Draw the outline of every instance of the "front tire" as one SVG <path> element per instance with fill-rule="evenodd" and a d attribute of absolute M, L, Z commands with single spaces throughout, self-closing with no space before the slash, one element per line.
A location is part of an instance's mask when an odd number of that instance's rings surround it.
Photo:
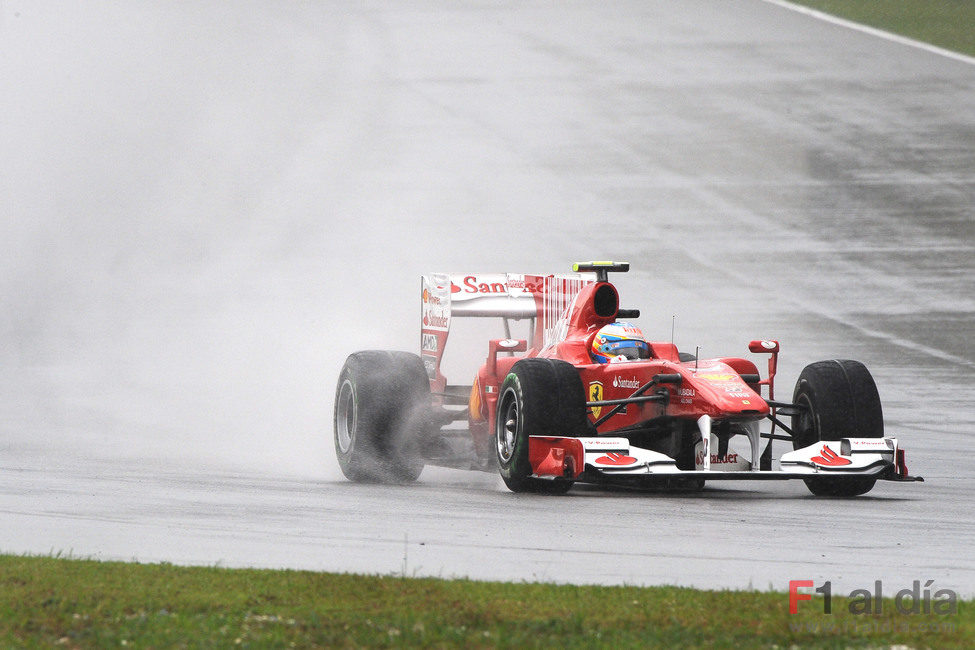
<path fill-rule="evenodd" d="M 848 437 L 871 438 L 882 438 L 884 434 L 883 416 L 879 394 L 872 376 L 861 362 L 849 360 L 819 361 L 807 366 L 800 375 L 795 388 L 793 403 L 799 407 L 792 417 L 793 445 L 795 449 L 803 448 L 824 439 L 835 440 Z M 848 478 L 816 477 L 804 479 L 809 490 L 816 496 L 850 497 L 865 494 L 873 488 L 877 479 L 870 477 Z"/>
<path fill-rule="evenodd" d="M 416 481 L 422 471 L 424 463 L 418 452 L 418 442 L 426 428 L 431 404 L 429 382 L 421 360 L 417 355 L 403 352 L 381 351 L 363 351 L 349 355 L 339 377 L 334 406 L 334 439 L 336 454 L 342 472 L 349 480 L 357 482 L 404 483 Z"/>
<path fill-rule="evenodd" d="M 578 372 L 570 363 L 551 359 L 532 358 L 520 360 L 514 365 L 501 386 L 496 414 L 496 446 L 499 471 L 504 483 L 512 492 L 529 492 L 549 494 L 563 494 L 571 488 L 572 481 L 564 478 L 548 479 L 533 478 L 528 453 L 528 439 L 530 435 L 577 436 L 586 435 L 588 428 L 583 385 Z"/>

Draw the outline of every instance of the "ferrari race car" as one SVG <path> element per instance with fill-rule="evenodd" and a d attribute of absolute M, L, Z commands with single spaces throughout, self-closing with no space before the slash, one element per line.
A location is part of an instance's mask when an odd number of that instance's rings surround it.
<path fill-rule="evenodd" d="M 352 481 L 405 482 L 417 480 L 425 464 L 499 472 L 511 491 L 563 494 L 576 482 L 638 486 L 659 484 L 694 488 L 714 480 L 802 479 L 815 496 L 856 496 L 870 491 L 877 480 L 921 481 L 908 474 L 904 452 L 895 438 L 885 437 L 881 404 L 874 380 L 862 362 L 832 359 L 809 364 L 800 374 L 790 402 L 775 401 L 773 389 L 780 343 L 771 339 L 751 341 L 749 352 L 768 356 L 768 372 L 763 380 L 754 361 L 736 357 L 702 359 L 679 351 L 672 342 L 647 341 L 629 320 L 639 316 L 638 309 L 620 309 L 619 294 L 608 273 L 628 271 L 629 263 L 591 262 L 574 264 L 574 274 L 432 274 L 421 278 L 421 352 L 363 351 L 350 354 L 339 376 L 334 405 L 334 436 L 337 459 L 345 476 Z M 470 384 L 449 384 L 442 371 L 443 353 L 454 321 L 470 317 L 500 317 L 505 336 L 488 341 L 486 358 Z M 512 339 L 511 327 L 517 320 L 528 326 L 526 338 Z M 791 449 L 773 461 L 773 442 L 791 442 Z M 760 425 L 771 422 L 768 433 Z"/>

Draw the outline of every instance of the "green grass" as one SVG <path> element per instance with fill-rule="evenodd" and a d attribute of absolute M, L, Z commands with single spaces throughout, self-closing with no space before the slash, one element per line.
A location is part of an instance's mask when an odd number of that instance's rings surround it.
<path fill-rule="evenodd" d="M 395 647 L 714 647 L 890 647 L 975 648 L 975 615 L 969 602 L 960 603 L 956 615 L 901 615 L 889 601 L 882 616 L 850 615 L 842 598 L 833 598 L 833 615 L 823 615 L 821 601 L 800 603 L 800 614 L 789 616 L 787 595 L 770 592 L 703 591 L 672 587 L 643 588 L 515 584 L 315 573 L 311 572 L 179 567 L 167 564 L 149 565 L 38 557 L 0 556 L 0 647 L 345 647 L 368 646 Z"/>
<path fill-rule="evenodd" d="M 975 1 L 971 0 L 792 0 L 797 3 L 840 17 L 922 41 L 947 49 L 975 56 Z"/>

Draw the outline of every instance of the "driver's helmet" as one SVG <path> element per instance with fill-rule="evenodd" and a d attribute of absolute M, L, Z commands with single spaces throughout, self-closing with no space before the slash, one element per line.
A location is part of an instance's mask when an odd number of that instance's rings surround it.
<path fill-rule="evenodd" d="M 638 327 L 625 322 L 615 322 L 601 328 L 593 339 L 590 351 L 592 358 L 598 363 L 605 363 L 613 361 L 644 359 L 650 358 L 650 350 L 642 332 Z"/>

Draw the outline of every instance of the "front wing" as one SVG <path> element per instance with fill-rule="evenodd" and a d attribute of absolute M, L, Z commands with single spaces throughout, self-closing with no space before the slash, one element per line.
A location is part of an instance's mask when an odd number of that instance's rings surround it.
<path fill-rule="evenodd" d="M 686 478 L 709 480 L 783 480 L 822 476 L 837 477 L 874 477 L 882 480 L 905 481 L 923 481 L 921 477 L 909 476 L 905 462 L 904 450 L 900 449 L 896 438 L 848 438 L 821 442 L 781 455 L 779 462 L 781 469 L 760 470 L 757 463 L 746 461 L 726 463 L 707 454 L 709 463 L 697 463 L 697 470 L 678 469 L 675 459 L 664 454 L 634 446 L 626 438 L 608 437 L 583 437 L 529 436 L 529 457 L 534 477 L 552 479 L 560 478 L 586 482 L 611 482 L 615 479 L 627 483 L 642 479 L 652 483 L 655 479 Z"/>

